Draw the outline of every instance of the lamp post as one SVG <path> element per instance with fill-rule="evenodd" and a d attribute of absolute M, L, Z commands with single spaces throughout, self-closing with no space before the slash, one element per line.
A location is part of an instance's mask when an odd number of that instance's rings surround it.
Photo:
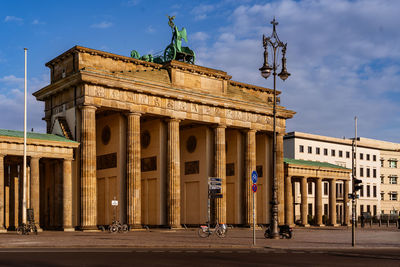
<path fill-rule="evenodd" d="M 273 31 L 270 37 L 263 36 L 264 58 L 264 65 L 259 69 L 263 78 L 267 79 L 270 75 L 272 71 L 273 77 L 273 179 L 272 190 L 273 194 L 272 199 L 272 225 L 271 234 L 270 238 L 277 239 L 279 238 L 278 223 L 278 205 L 277 188 L 276 165 L 276 75 L 278 75 L 284 82 L 291 74 L 287 72 L 286 65 L 286 51 L 287 43 L 281 42 L 278 36 L 276 31 L 276 27 L 279 23 L 274 19 L 270 22 L 273 26 Z M 281 49 L 282 53 L 282 68 L 281 73 L 277 74 L 277 60 L 278 54 Z M 272 66 L 269 65 L 268 60 L 268 51 L 269 47 L 273 53 L 272 62 Z"/>

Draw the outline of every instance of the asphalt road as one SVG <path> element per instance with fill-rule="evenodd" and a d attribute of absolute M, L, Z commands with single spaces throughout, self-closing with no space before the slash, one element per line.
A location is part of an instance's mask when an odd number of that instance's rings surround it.
<path fill-rule="evenodd" d="M 325 251 L 319 250 L 259 249 L 172 249 L 148 248 L 144 249 L 112 248 L 94 248 L 67 249 L 59 248 L 55 249 L 49 248 L 0 249 L 0 266 L 209 266 L 314 266 L 400 266 L 400 259 L 399 250 L 384 249 L 338 250 Z"/>

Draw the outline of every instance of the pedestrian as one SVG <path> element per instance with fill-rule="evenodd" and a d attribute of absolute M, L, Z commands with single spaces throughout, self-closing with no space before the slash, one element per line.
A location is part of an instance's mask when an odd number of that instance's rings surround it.
<path fill-rule="evenodd" d="M 397 221 L 398 225 L 398 229 L 400 229 L 400 212 L 399 210 L 398 216 L 398 220 Z"/>
<path fill-rule="evenodd" d="M 364 214 L 365 213 L 362 213 L 361 218 L 361 227 L 364 228 L 365 219 Z"/>

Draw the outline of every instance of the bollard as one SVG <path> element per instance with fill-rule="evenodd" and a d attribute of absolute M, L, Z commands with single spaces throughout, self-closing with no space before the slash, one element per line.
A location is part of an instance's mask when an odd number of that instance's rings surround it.
<path fill-rule="evenodd" d="M 389 219 L 387 219 L 387 227 L 389 227 Z"/>
<path fill-rule="evenodd" d="M 378 224 L 380 228 L 381 226 L 381 219 L 379 219 Z"/>

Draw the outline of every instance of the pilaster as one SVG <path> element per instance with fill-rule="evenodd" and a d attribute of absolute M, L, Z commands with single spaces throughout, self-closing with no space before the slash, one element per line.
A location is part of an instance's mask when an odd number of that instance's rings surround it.
<path fill-rule="evenodd" d="M 72 225 L 72 200 L 73 196 L 72 191 L 72 161 L 69 159 L 64 159 L 63 164 L 63 227 L 64 231 L 74 231 L 74 229 Z"/>
<path fill-rule="evenodd" d="M 0 154 L 0 233 L 2 232 L 6 232 L 5 224 L 4 219 L 4 205 L 5 201 L 3 200 L 5 199 L 4 194 L 5 189 L 4 191 L 5 186 L 4 181 L 5 181 L 4 170 L 4 155 Z"/>
<path fill-rule="evenodd" d="M 174 228 L 181 228 L 180 219 L 181 210 L 180 185 L 180 150 L 179 131 L 179 127 L 180 119 L 173 118 L 168 120 L 168 136 L 167 159 L 167 170 L 168 174 L 167 183 L 167 223 L 169 227 Z"/>
<path fill-rule="evenodd" d="M 329 182 L 329 224 L 333 226 L 337 226 L 336 217 L 336 180 L 334 179 L 330 179 L 328 180 Z"/>
<path fill-rule="evenodd" d="M 127 185 L 127 220 L 129 225 L 133 228 L 141 228 L 141 161 L 140 126 L 140 121 L 141 113 L 128 113 L 127 116 Z"/>
<path fill-rule="evenodd" d="M 31 207 L 32 209 L 33 207 L 35 224 L 39 232 L 41 230 L 40 227 L 40 183 L 39 162 L 40 158 L 36 157 L 32 157 L 30 160 L 30 167 L 31 175 L 30 184 L 31 190 L 30 199 Z"/>
<path fill-rule="evenodd" d="M 245 167 L 246 171 L 245 176 L 245 185 L 244 189 L 245 197 L 245 225 L 249 226 L 253 225 L 253 201 L 252 182 L 251 175 L 253 170 L 256 170 L 256 130 L 251 129 L 246 132 L 246 144 Z M 255 206 L 255 212 L 257 211 L 256 198 L 255 198 L 254 208 Z M 255 219 L 257 216 L 255 213 Z"/>
<path fill-rule="evenodd" d="M 310 225 L 308 224 L 307 211 L 307 177 L 302 177 L 301 180 L 300 184 L 301 198 L 301 224 L 306 227 Z"/>
<path fill-rule="evenodd" d="M 348 198 L 349 190 L 349 180 L 344 180 L 344 202 L 343 206 L 344 212 L 344 223 L 342 223 L 346 226 L 350 225 L 350 207 L 351 203 L 349 201 L 349 196 Z"/>
<path fill-rule="evenodd" d="M 84 104 L 81 108 L 82 117 L 81 115 L 81 192 L 81 225 L 83 230 L 97 230 L 97 192 L 96 169 L 96 119 L 95 115 L 96 111 L 96 106 L 85 106 Z"/>
<path fill-rule="evenodd" d="M 315 179 L 315 222 L 317 226 L 321 226 L 323 225 L 322 216 L 323 203 L 322 202 L 322 178 L 319 177 Z"/>
<path fill-rule="evenodd" d="M 292 226 L 294 225 L 293 206 L 292 184 L 292 177 L 288 175 L 288 176 L 285 177 L 285 221 L 286 225 Z"/>
<path fill-rule="evenodd" d="M 285 197 L 284 188 L 284 164 L 283 160 L 284 156 L 283 151 L 283 134 L 277 133 L 276 138 L 276 175 L 277 183 L 278 211 L 278 223 L 282 225 L 285 220 L 284 203 L 284 195 Z"/>
<path fill-rule="evenodd" d="M 215 177 L 221 178 L 222 183 L 221 188 L 221 192 L 223 197 L 216 199 L 216 219 L 221 225 L 226 223 L 226 165 L 226 152 L 225 145 L 226 141 L 225 137 L 225 133 L 226 125 L 218 125 L 215 129 Z"/>

